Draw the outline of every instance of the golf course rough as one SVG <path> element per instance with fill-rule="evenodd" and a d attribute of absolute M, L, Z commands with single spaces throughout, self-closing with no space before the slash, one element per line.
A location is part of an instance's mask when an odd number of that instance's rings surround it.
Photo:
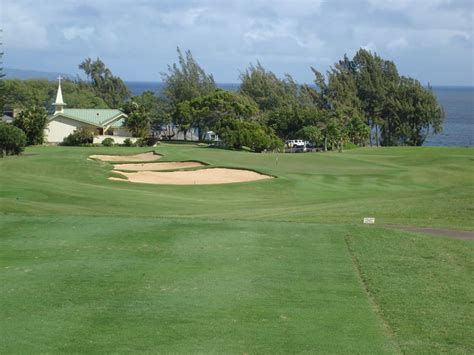
<path fill-rule="evenodd" d="M 203 161 L 214 167 L 249 169 L 279 178 L 242 184 L 188 185 L 121 184 L 110 180 L 113 164 L 88 160 L 89 155 L 132 155 L 146 153 L 146 148 L 104 147 L 28 147 L 25 156 L 0 158 L 0 353 L 63 352 L 283 353 L 309 352 L 314 353 L 473 353 L 472 293 L 473 242 L 384 228 L 388 225 L 474 230 L 472 215 L 474 160 L 472 148 L 409 148 L 357 149 L 341 153 L 313 154 L 256 154 L 165 143 L 157 149 L 163 162 Z M 363 216 L 375 216 L 376 226 L 362 226 Z"/>

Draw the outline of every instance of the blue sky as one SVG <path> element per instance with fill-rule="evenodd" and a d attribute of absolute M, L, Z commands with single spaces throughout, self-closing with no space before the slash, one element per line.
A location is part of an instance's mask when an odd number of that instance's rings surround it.
<path fill-rule="evenodd" d="M 166 71 L 167 65 L 176 61 L 176 47 L 190 49 L 198 62 L 220 82 L 238 82 L 239 73 L 258 60 L 267 68 L 279 75 L 290 74 L 299 82 L 313 81 L 310 65 L 323 72 L 346 53 L 351 57 L 360 46 L 375 51 L 383 57 L 395 61 L 401 73 L 435 85 L 474 85 L 473 70 L 474 55 L 473 40 L 474 0 L 218 0 L 113 0 L 0 0 L 0 18 L 3 35 L 4 67 L 60 72 L 74 74 L 78 72 L 77 65 L 86 57 L 100 57 L 113 72 L 126 80 L 160 81 L 160 72 Z"/>

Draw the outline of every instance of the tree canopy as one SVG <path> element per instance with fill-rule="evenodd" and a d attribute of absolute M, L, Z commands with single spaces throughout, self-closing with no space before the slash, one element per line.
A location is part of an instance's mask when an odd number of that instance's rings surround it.
<path fill-rule="evenodd" d="M 316 126 L 326 129 L 326 140 L 340 147 L 344 142 L 351 142 L 358 145 L 372 144 L 381 145 L 422 145 L 430 130 L 437 133 L 441 130 L 444 114 L 429 86 L 427 89 L 414 79 L 400 76 L 394 63 L 361 48 L 351 60 L 346 55 L 324 74 L 311 67 L 314 75 L 314 87 L 303 86 L 308 101 L 312 101 L 312 105 L 306 105 L 315 111 L 312 117 L 318 117 Z M 299 106 L 274 110 L 268 116 L 268 123 L 276 129 L 282 137 L 291 138 L 306 131 L 296 131 L 296 127 L 314 126 L 314 123 L 306 123 L 300 100 Z"/>
<path fill-rule="evenodd" d="M 2 80 L 5 89 L 3 97 L 3 107 L 9 109 L 16 108 L 21 109 L 30 108 L 36 106 L 41 106 L 49 110 L 54 102 L 57 90 L 57 82 L 50 82 L 46 80 L 38 79 L 33 79 L 29 80 Z M 69 107 L 78 108 L 109 108 L 105 101 L 97 96 L 91 87 L 81 82 L 77 82 L 65 79 L 61 84 L 64 98 Z"/>
<path fill-rule="evenodd" d="M 0 51 L 0 79 L 6 75 L 3 72 L 3 53 L 4 55 L 3 51 Z M 0 28 L 0 34 L 4 33 L 3 32 L 2 28 L 1 30 Z M 3 46 L 3 42 L 0 42 L 0 46 Z"/>
<path fill-rule="evenodd" d="M 209 76 L 200 65 L 196 61 L 189 50 L 183 54 L 179 47 L 177 48 L 178 58 L 178 62 L 168 66 L 168 72 L 160 73 L 165 86 L 163 92 L 163 96 L 168 99 L 171 103 L 175 105 L 183 101 L 190 100 L 203 95 L 206 95 L 212 92 L 217 88 L 213 77 L 210 73 Z"/>
<path fill-rule="evenodd" d="M 3 79 L 5 76 L 4 72 L 3 71 L 3 53 L 4 52 L 0 51 L 0 108 L 3 108 L 5 105 L 5 96 L 7 91 L 6 90 L 5 83 Z M 2 44 L 4 43 L 0 43 L 0 46 L 4 45 Z M 2 30 L 0 30 L 0 32 L 1 34 Z"/>
<path fill-rule="evenodd" d="M 43 144 L 44 140 L 44 131 L 47 125 L 48 118 L 46 110 L 42 107 L 32 107 L 24 110 L 20 112 L 13 122 L 13 125 L 19 128 L 25 132 L 28 145 L 32 145 Z"/>
<path fill-rule="evenodd" d="M 298 101 L 299 86 L 296 83 L 288 74 L 284 79 L 280 79 L 272 72 L 265 69 L 258 61 L 256 65 L 251 64 L 240 76 L 241 83 L 240 86 L 240 93 L 253 99 L 258 105 L 261 110 L 264 111 L 281 108 L 283 106 L 295 103 Z"/>
<path fill-rule="evenodd" d="M 257 115 L 259 111 L 255 102 L 251 99 L 245 96 L 235 93 L 222 90 L 216 90 L 212 93 L 204 96 L 200 96 L 190 101 L 184 101 L 178 104 L 174 116 L 174 123 L 180 126 L 187 125 L 188 127 L 195 127 L 199 129 L 201 137 L 209 130 L 213 130 L 218 131 L 223 120 L 231 118 L 242 120 L 248 120 Z"/>
<path fill-rule="evenodd" d="M 346 56 L 336 64 L 328 74 L 328 94 L 331 107 L 353 117 L 364 118 L 371 131 L 369 135 L 369 141 L 379 145 L 422 145 L 430 129 L 436 133 L 441 130 L 444 113 L 430 87 L 424 88 L 417 80 L 399 75 L 396 65 L 391 61 L 386 60 L 364 49 L 360 49 L 351 61 Z"/>
<path fill-rule="evenodd" d="M 149 114 L 150 110 L 141 102 L 137 99 L 138 100 L 132 100 L 126 103 L 122 108 L 123 112 L 127 114 L 128 117 L 124 120 L 124 126 L 128 128 L 134 137 L 144 138 L 148 135 L 150 126 L 150 118 Z"/>
<path fill-rule="evenodd" d="M 178 62 L 168 66 L 168 71 L 161 74 L 165 86 L 160 96 L 148 90 L 133 98 L 124 82 L 112 73 L 100 59 L 85 59 L 79 66 L 86 74 L 87 80 L 64 80 L 62 87 L 68 107 L 83 108 L 122 108 L 129 116 L 124 124 L 137 136 L 143 137 L 151 133 L 171 138 L 179 132 L 185 137 L 189 130 L 198 129 L 201 140 L 209 129 L 218 133 L 229 147 L 247 146 L 255 151 L 279 146 L 281 140 L 296 139 L 305 139 L 324 150 L 341 149 L 348 143 L 363 146 L 367 144 L 384 145 L 422 145 L 429 132 L 441 132 L 444 113 L 430 87 L 425 87 L 415 79 L 400 75 L 394 62 L 384 59 L 375 53 L 360 48 L 351 59 L 346 54 L 325 73 L 311 67 L 315 79 L 312 85 L 300 85 L 289 75 L 279 77 L 259 63 L 251 64 L 240 76 L 241 83 L 238 92 L 230 92 L 216 89 L 214 78 L 199 65 L 189 50 L 184 52 L 177 48 Z M 51 108 L 58 84 L 44 80 L 0 80 L 2 106 L 13 108 L 26 109 L 23 120 L 39 107 Z M 32 140 L 27 132 L 28 139 L 31 145 Z"/>
<path fill-rule="evenodd" d="M 86 82 L 103 101 L 111 108 L 118 108 L 131 97 L 131 93 L 129 89 L 119 76 L 114 76 L 110 70 L 105 65 L 103 61 L 98 58 L 94 61 L 90 58 L 86 58 L 79 66 L 79 69 L 83 70 L 87 77 L 88 81 Z"/>

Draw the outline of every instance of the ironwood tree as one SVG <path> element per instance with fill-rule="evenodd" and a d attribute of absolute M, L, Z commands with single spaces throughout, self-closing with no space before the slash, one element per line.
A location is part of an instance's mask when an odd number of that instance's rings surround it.
<path fill-rule="evenodd" d="M 87 58 L 79 64 L 79 69 L 83 70 L 87 77 L 87 84 L 91 86 L 97 95 L 103 99 L 110 108 L 118 108 L 131 97 L 131 93 L 129 89 L 120 77 L 113 75 L 111 71 L 100 58 L 93 60 L 91 58 Z"/>

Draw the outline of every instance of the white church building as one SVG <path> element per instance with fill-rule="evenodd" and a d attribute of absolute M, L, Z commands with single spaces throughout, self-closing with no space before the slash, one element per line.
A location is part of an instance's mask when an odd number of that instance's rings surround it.
<path fill-rule="evenodd" d="M 118 109 L 83 109 L 65 108 L 66 104 L 63 100 L 61 85 L 61 77 L 59 77 L 59 84 L 55 104 L 55 112 L 49 119 L 47 127 L 45 131 L 45 143 L 62 143 L 63 139 L 80 127 L 86 127 L 94 130 L 94 143 L 100 143 L 106 138 L 113 138 L 115 143 L 121 144 L 126 138 L 130 138 L 133 142 L 136 138 L 131 138 L 131 134 L 127 128 L 123 127 L 123 123 L 127 115 Z"/>

